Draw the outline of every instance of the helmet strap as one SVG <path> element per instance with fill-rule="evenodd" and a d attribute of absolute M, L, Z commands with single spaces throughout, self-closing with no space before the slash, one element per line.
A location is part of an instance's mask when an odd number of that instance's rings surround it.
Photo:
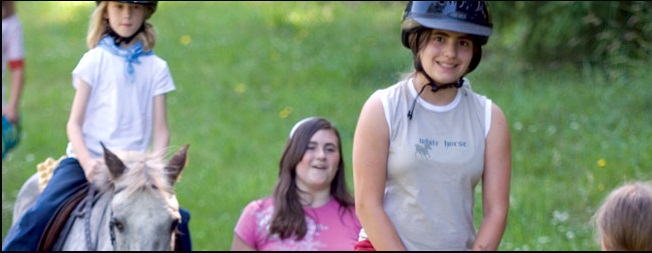
<path fill-rule="evenodd" d="M 145 23 L 143 22 L 141 26 L 134 34 L 129 37 L 123 37 L 118 34 L 109 26 L 107 31 L 106 34 L 112 37 L 113 37 L 116 46 L 118 46 L 123 43 L 128 44 L 141 32 L 145 30 Z"/>
<path fill-rule="evenodd" d="M 463 76 L 461 77 L 455 82 L 443 84 L 439 84 L 430 77 L 425 71 L 419 61 L 415 61 L 415 69 L 419 72 L 423 74 L 428 81 L 427 85 L 431 86 L 431 91 L 434 93 L 442 89 L 451 88 L 458 88 L 462 87 L 463 83 Z"/>
<path fill-rule="evenodd" d="M 458 88 L 462 87 L 463 83 L 463 77 L 460 77 L 457 82 L 438 85 L 424 70 L 419 61 L 415 61 L 415 69 L 420 72 L 425 76 L 428 81 L 428 83 L 422 87 L 420 91 L 417 94 L 413 101 L 410 109 L 408 112 L 407 116 L 410 121 L 412 119 L 416 102 L 420 95 L 424 90 L 427 85 L 431 86 L 431 91 L 434 93 L 442 89 L 451 88 Z"/>

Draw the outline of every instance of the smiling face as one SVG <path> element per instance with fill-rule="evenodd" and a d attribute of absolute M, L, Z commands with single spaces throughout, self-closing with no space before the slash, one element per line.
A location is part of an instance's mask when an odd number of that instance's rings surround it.
<path fill-rule="evenodd" d="M 301 160 L 296 167 L 296 185 L 303 191 L 310 192 L 330 190 L 331 183 L 337 172 L 340 159 L 340 151 L 338 138 L 334 131 L 330 129 L 323 129 L 316 132 L 311 138 L 307 148 Z"/>
<path fill-rule="evenodd" d="M 435 29 L 431 31 L 426 43 L 419 55 L 421 63 L 426 73 L 439 83 L 451 83 L 455 82 L 466 73 L 474 53 L 474 45 L 471 37 L 465 34 L 456 32 Z"/>
<path fill-rule="evenodd" d="M 129 37 L 136 33 L 139 30 L 145 19 L 147 8 L 139 4 L 121 3 L 122 2 L 109 1 L 107 8 L 107 18 L 112 29 L 119 35 L 123 37 Z"/>

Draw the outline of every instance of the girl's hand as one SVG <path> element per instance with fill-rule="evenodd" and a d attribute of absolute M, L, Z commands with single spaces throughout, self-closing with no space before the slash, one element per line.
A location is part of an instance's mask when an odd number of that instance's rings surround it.
<path fill-rule="evenodd" d="M 80 161 L 82 167 L 84 171 L 86 177 L 89 182 L 92 182 L 93 176 L 95 174 L 94 172 L 97 168 L 99 165 L 99 161 L 96 159 L 89 158 L 82 161 Z"/>
<path fill-rule="evenodd" d="M 18 117 L 18 113 L 16 109 L 9 106 L 5 107 L 7 108 L 3 108 L 2 113 L 2 115 L 4 115 L 10 123 L 15 125 L 17 124 L 19 119 Z"/>

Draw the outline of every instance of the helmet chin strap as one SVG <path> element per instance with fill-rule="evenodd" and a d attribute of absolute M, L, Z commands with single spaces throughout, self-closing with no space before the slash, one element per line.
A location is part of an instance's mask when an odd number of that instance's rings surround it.
<path fill-rule="evenodd" d="M 113 38 L 116 46 L 121 46 L 119 45 L 123 43 L 128 44 L 141 32 L 145 30 L 145 24 L 143 21 L 143 23 L 140 27 L 134 34 L 129 37 L 123 37 L 118 34 L 109 26 L 107 31 L 106 34 L 107 34 Z"/>
<path fill-rule="evenodd" d="M 431 91 L 434 93 L 442 89 L 451 88 L 458 88 L 462 87 L 463 81 L 463 76 L 458 79 L 457 82 L 448 83 L 444 84 L 439 84 L 430 77 L 425 71 L 421 65 L 420 62 L 415 62 L 415 69 L 419 72 L 420 72 L 425 76 L 428 81 L 429 82 L 425 85 L 430 85 L 431 87 Z"/>
<path fill-rule="evenodd" d="M 416 102 L 420 95 L 424 90 L 427 85 L 431 86 L 431 91 L 434 93 L 442 89 L 451 88 L 458 88 L 462 87 L 463 83 L 463 76 L 459 78 L 457 82 L 442 84 L 438 85 L 425 71 L 421 65 L 419 61 L 415 61 L 415 68 L 417 72 L 421 72 L 426 78 L 429 82 L 423 86 L 412 102 L 411 109 L 409 110 L 407 115 L 409 120 L 411 120 L 413 115 Z"/>

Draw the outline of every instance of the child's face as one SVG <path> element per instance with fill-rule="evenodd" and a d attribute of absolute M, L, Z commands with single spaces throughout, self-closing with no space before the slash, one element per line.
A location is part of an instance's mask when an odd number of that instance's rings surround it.
<path fill-rule="evenodd" d="M 112 29 L 119 35 L 123 37 L 129 37 L 136 33 L 139 29 L 144 21 L 146 10 L 144 6 L 136 4 L 124 3 L 109 1 L 107 8 L 107 12 L 109 23 Z"/>
<path fill-rule="evenodd" d="M 456 82 L 459 78 L 465 74 L 470 64 L 473 54 L 473 41 L 468 35 L 456 32 L 441 30 L 432 30 L 426 45 L 422 50 L 420 59 L 425 71 L 436 81 L 440 83 L 451 83 Z"/>
<path fill-rule="evenodd" d="M 307 148 L 301 160 L 296 167 L 296 185 L 302 190 L 309 192 L 329 189 L 332 181 L 337 173 L 340 157 L 338 138 L 334 131 L 329 129 L 323 129 L 316 132 L 311 138 Z"/>

